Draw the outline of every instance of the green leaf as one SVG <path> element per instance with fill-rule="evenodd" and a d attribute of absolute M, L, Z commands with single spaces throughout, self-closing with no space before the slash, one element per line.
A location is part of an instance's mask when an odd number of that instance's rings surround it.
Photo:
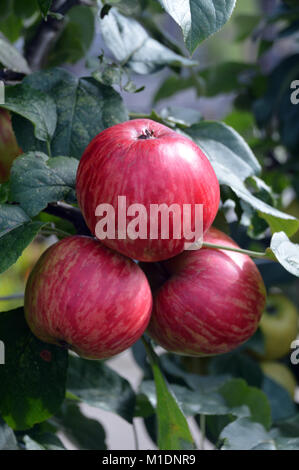
<path fill-rule="evenodd" d="M 11 171 L 11 199 L 20 203 L 20 205 L 27 214 L 32 217 L 36 215 L 50 203 L 68 199 L 69 198 L 75 201 L 75 186 L 78 163 L 77 159 L 66 157 L 58 157 L 50 158 L 42 153 L 34 152 L 22 155 L 14 161 Z"/>
<path fill-rule="evenodd" d="M 221 29 L 230 17 L 236 4 L 236 0 L 185 0 L 179 1 L 159 0 L 159 2 L 164 8 L 168 12 L 181 28 L 183 33 L 185 43 L 190 53 L 193 53 L 199 44 L 204 40 Z"/>
<path fill-rule="evenodd" d="M 51 420 L 60 426 L 59 428 L 72 444 L 77 448 L 81 450 L 105 450 L 107 447 L 105 441 L 106 435 L 103 426 L 97 421 L 83 415 L 79 407 L 76 403 L 72 403 L 68 401 L 65 401 L 60 412 Z"/>
<path fill-rule="evenodd" d="M 292 243 L 284 232 L 280 232 L 274 234 L 272 238 L 270 247 L 275 256 L 279 262 L 286 270 L 295 276 L 299 277 L 299 245 Z"/>
<path fill-rule="evenodd" d="M 245 141 L 236 131 L 222 123 L 214 122 L 202 122 L 184 130 L 184 134 L 186 134 L 194 140 L 197 145 L 201 148 L 209 159 L 214 168 L 220 184 L 228 185 L 241 200 L 245 202 L 252 208 L 258 212 L 259 216 L 265 219 L 273 232 L 283 230 L 290 236 L 298 230 L 299 226 L 299 220 L 274 208 L 252 194 L 247 188 L 245 184 L 246 179 L 259 173 L 260 171 L 260 165 L 249 147 Z"/>
<path fill-rule="evenodd" d="M 299 450 L 299 438 L 283 437 L 274 430 L 268 433 L 263 426 L 258 423 L 253 422 L 247 418 L 241 418 L 225 426 L 219 437 L 225 442 L 220 449 L 225 450 Z"/>
<path fill-rule="evenodd" d="M 5 450 L 17 450 L 19 449 L 15 435 L 12 429 L 0 418 L 0 451 Z"/>
<path fill-rule="evenodd" d="M 243 348 L 247 350 L 247 349 L 260 355 L 264 355 L 265 353 L 265 338 L 260 328 L 258 328 L 258 329 L 254 334 L 247 342 L 243 344 Z"/>
<path fill-rule="evenodd" d="M 242 403 L 235 406 L 230 406 L 226 401 L 225 397 L 220 393 L 221 389 L 215 390 L 210 390 L 209 388 L 199 387 L 194 392 L 180 385 L 171 384 L 170 389 L 183 413 L 187 416 L 195 416 L 199 414 L 204 415 L 232 415 L 238 417 L 250 416 L 250 409 Z M 153 408 L 157 408 L 157 396 L 155 390 L 155 383 L 152 381 L 143 381 L 140 388 L 141 396 L 147 396 L 149 403 Z M 150 409 L 144 407 L 143 410 L 149 413 Z"/>
<path fill-rule="evenodd" d="M 158 423 L 158 446 L 160 450 L 179 450 L 194 449 L 194 442 L 186 419 L 173 393 L 169 387 L 160 369 L 157 357 L 148 343 L 145 343 L 147 351 L 154 377 L 157 401 L 156 408 Z"/>
<path fill-rule="evenodd" d="M 6 182 L 0 185 L 0 204 L 3 204 L 8 201 L 9 195 L 9 181 Z"/>
<path fill-rule="evenodd" d="M 253 65 L 240 62 L 224 62 L 200 71 L 200 76 L 205 80 L 204 93 L 207 96 L 215 96 L 224 93 L 236 92 L 246 86 L 241 77 L 257 69 Z"/>
<path fill-rule="evenodd" d="M 173 66 L 187 67 L 197 65 L 197 63 L 178 54 L 149 36 L 145 29 L 134 19 L 122 15 L 113 7 L 109 12 L 100 22 L 102 36 L 107 46 L 113 54 L 116 59 L 123 65 L 128 65 L 135 73 L 142 74 L 148 74 L 153 73 L 168 65 Z"/>
<path fill-rule="evenodd" d="M 11 10 L 12 6 L 12 0 L 2 0 L 0 4 L 0 19 L 3 20 L 8 16 Z"/>
<path fill-rule="evenodd" d="M 21 18 L 22 18 L 26 19 L 31 17 L 36 13 L 37 9 L 37 5 L 36 0 L 25 0 L 27 1 L 21 0 L 13 0 L 13 7 L 15 15 Z"/>
<path fill-rule="evenodd" d="M 0 30 L 11 43 L 13 43 L 18 40 L 22 32 L 23 28 L 23 24 L 22 19 L 17 17 L 12 11 L 6 19 L 0 21 Z"/>
<path fill-rule="evenodd" d="M 63 444 L 59 438 L 55 434 L 49 433 L 45 433 L 41 434 L 37 434 L 32 437 L 29 435 L 25 435 L 23 439 L 25 444 L 26 450 L 38 450 L 36 451 L 45 450 L 66 450 Z"/>
<path fill-rule="evenodd" d="M 30 74 L 30 69 L 26 60 L 14 46 L 4 37 L 0 35 L 0 62 L 7 68 L 16 72 L 27 74 Z"/>
<path fill-rule="evenodd" d="M 261 424 L 267 429 L 269 429 L 271 424 L 271 408 L 266 396 L 262 391 L 254 387 L 249 387 L 243 379 L 233 379 L 225 384 L 224 384 L 220 390 L 221 395 L 224 397 L 228 406 L 236 407 L 246 405 L 250 410 L 252 420 Z"/>
<path fill-rule="evenodd" d="M 78 78 L 63 69 L 52 69 L 44 72 L 38 72 L 29 76 L 24 80 L 25 84 L 48 95 L 56 102 L 58 117 L 57 127 L 51 143 L 52 156 L 69 155 L 80 159 L 86 147 L 97 134 L 106 128 L 118 123 L 128 120 L 127 112 L 119 95 L 113 88 L 102 85 L 92 78 Z M 23 141 L 20 141 L 17 131 L 18 141 L 24 152 L 38 150 L 29 129 L 27 129 L 27 136 L 23 136 Z"/>
<path fill-rule="evenodd" d="M 0 204 L 0 225 L 1 229 L 0 236 L 0 273 L 2 273 L 15 263 L 24 250 L 31 242 L 35 237 L 41 228 L 45 225 L 43 222 L 35 221 L 33 222 L 21 208 L 17 206 Z"/>
<path fill-rule="evenodd" d="M 281 436 L 288 437 L 286 436 L 293 437 L 298 437 L 299 433 L 299 415 L 297 412 L 297 414 L 293 416 L 290 418 L 282 420 L 275 425 L 277 429 L 278 429 Z"/>
<path fill-rule="evenodd" d="M 42 141 L 50 141 L 53 136 L 56 127 L 57 119 L 56 106 L 52 98 L 38 90 L 36 90 L 27 86 L 23 84 L 13 86 L 6 89 L 5 102 L 1 107 L 22 116 L 28 120 L 34 125 L 36 138 Z"/>
<path fill-rule="evenodd" d="M 236 28 L 236 41 L 243 41 L 246 39 L 253 33 L 255 29 L 259 24 L 261 20 L 261 16 L 260 15 L 252 14 L 239 14 L 241 15 L 237 15 L 234 19 L 234 23 Z"/>
<path fill-rule="evenodd" d="M 220 439 L 225 441 L 221 448 L 223 450 L 251 450 L 257 446 L 263 444 L 269 444 L 273 446 L 275 445 L 270 435 L 261 424 L 254 422 L 248 418 L 240 418 L 229 424 L 224 428 L 220 435 Z"/>
<path fill-rule="evenodd" d="M 223 374 L 228 374 L 236 378 L 241 378 L 245 380 L 250 386 L 261 387 L 263 378 L 263 375 L 260 367 L 258 363 L 246 354 L 241 353 L 236 351 L 217 356 L 211 359 L 208 367 L 211 374 L 216 375 Z"/>
<path fill-rule="evenodd" d="M 172 75 L 167 77 L 158 90 L 155 95 L 153 99 L 154 104 L 160 100 L 168 98 L 173 95 L 180 92 L 191 88 L 195 88 L 198 94 L 200 94 L 203 88 L 203 84 L 200 79 L 197 75 L 193 75 L 189 77 L 182 77 L 178 75 Z"/>
<path fill-rule="evenodd" d="M 271 412 L 272 420 L 275 424 L 278 421 L 286 419 L 292 416 L 296 413 L 296 407 L 290 394 L 287 390 L 274 380 L 264 375 L 264 377 L 262 385 L 262 389 L 269 401 L 271 408 Z"/>
<path fill-rule="evenodd" d="M 2 237 L 6 234 L 12 230 L 17 228 L 21 226 L 25 223 L 30 221 L 30 219 L 26 213 L 19 207 L 15 205 L 11 205 L 1 204 L 0 207 L 0 237 Z"/>
<path fill-rule="evenodd" d="M 228 184 L 228 178 L 232 171 L 234 176 L 238 177 L 244 180 L 248 177 L 259 173 L 261 170 L 260 164 L 243 138 L 232 128 L 223 123 L 219 122 L 206 121 L 194 125 L 184 131 L 202 148 L 214 167 L 221 184 Z"/>
<path fill-rule="evenodd" d="M 86 55 L 92 43 L 95 29 L 95 18 L 92 9 L 88 6 L 81 5 L 72 8 L 68 13 L 66 26 L 54 47 L 49 56 L 49 66 L 55 66 L 67 63 L 76 63 L 83 57 Z"/>
<path fill-rule="evenodd" d="M 5 345 L 5 366 L 0 367 L 0 412 L 3 418 L 12 429 L 23 430 L 31 427 L 35 424 L 44 421 L 57 411 L 65 397 L 65 386 L 67 366 L 67 352 L 61 348 L 48 344 L 43 343 L 33 336 L 26 323 L 23 308 L 0 314 L 0 337 Z"/>
<path fill-rule="evenodd" d="M 92 406 L 116 413 L 126 420 L 131 423 L 134 415 L 135 401 L 135 395 L 128 381 L 109 368 L 104 362 L 98 361 L 92 361 L 76 357 L 70 356 L 69 361 L 69 370 L 67 382 L 67 390 L 84 402 Z"/>
<path fill-rule="evenodd" d="M 52 4 L 52 0 L 38 0 L 38 4 L 41 12 L 44 17 L 46 17 L 47 16 Z"/>
<path fill-rule="evenodd" d="M 199 111 L 182 107 L 174 106 L 170 106 L 159 111 L 159 114 L 166 124 L 172 126 L 176 125 L 182 128 L 189 127 L 198 122 L 202 119 L 202 115 Z"/>
<path fill-rule="evenodd" d="M 292 125 L 299 120 L 299 106 L 292 103 L 291 98 L 292 94 L 295 90 L 291 89 L 292 82 L 299 79 L 299 53 L 285 58 L 271 73 L 268 80 L 268 89 L 264 96 L 254 103 L 254 110 L 259 127 L 266 127 L 275 116 L 278 121 L 279 127 L 283 144 L 294 152 L 298 152 L 299 148 L 299 134 L 296 126 Z"/>

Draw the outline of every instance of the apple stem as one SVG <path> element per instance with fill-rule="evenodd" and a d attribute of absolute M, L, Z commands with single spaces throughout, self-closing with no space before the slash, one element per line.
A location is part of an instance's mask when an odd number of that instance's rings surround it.
<path fill-rule="evenodd" d="M 21 294 L 16 294 L 8 296 L 0 297 L 0 302 L 3 301 L 19 300 L 20 298 L 20 300 L 24 298 L 24 293 L 19 293 Z"/>
<path fill-rule="evenodd" d="M 205 450 L 204 447 L 206 432 L 206 419 L 205 415 L 201 414 L 200 417 L 200 425 L 201 437 L 200 446 L 200 450 Z"/>
<path fill-rule="evenodd" d="M 261 253 L 263 252 L 257 252 L 249 250 L 238 248 L 226 246 L 218 245 L 211 243 L 203 242 L 202 247 L 206 248 L 219 249 L 229 251 L 231 251 L 247 255 L 254 258 L 264 258 L 269 259 L 269 256 L 267 252 Z"/>
<path fill-rule="evenodd" d="M 139 448 L 138 435 L 136 427 L 136 423 L 133 418 L 132 422 L 134 438 L 135 446 L 135 450 L 137 450 L 138 452 Z"/>
<path fill-rule="evenodd" d="M 41 233 L 45 235 L 56 235 L 63 238 L 71 236 L 71 234 L 55 227 L 48 226 L 47 225 L 45 229 L 42 229 Z"/>

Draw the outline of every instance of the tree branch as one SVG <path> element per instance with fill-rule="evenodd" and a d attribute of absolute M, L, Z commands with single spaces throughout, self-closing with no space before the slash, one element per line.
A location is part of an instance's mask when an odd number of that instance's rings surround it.
<path fill-rule="evenodd" d="M 93 236 L 87 226 L 81 212 L 78 208 L 72 206 L 61 202 L 56 202 L 58 203 L 53 203 L 48 205 L 44 212 L 67 220 L 73 224 L 78 234 L 81 235 Z"/>
<path fill-rule="evenodd" d="M 25 49 L 25 56 L 30 67 L 34 71 L 41 69 L 46 63 L 49 53 L 58 39 L 65 25 L 65 19 L 59 20 L 50 16 L 46 17 L 48 18 L 42 20 L 35 34 Z M 64 15 L 73 7 L 80 4 L 81 0 L 68 0 L 61 4 L 61 0 L 54 0 L 51 10 L 54 13 Z"/>
<path fill-rule="evenodd" d="M 18 82 L 22 81 L 25 76 L 25 74 L 17 72 L 7 69 L 4 69 L 0 70 L 0 80 L 4 82 L 5 83 L 14 82 Z"/>

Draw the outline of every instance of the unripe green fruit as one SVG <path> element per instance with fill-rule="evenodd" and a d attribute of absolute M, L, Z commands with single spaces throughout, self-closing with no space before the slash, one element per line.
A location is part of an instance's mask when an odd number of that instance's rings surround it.
<path fill-rule="evenodd" d="M 267 307 L 260 321 L 260 328 L 264 336 L 265 344 L 265 354 L 258 356 L 262 359 L 267 360 L 279 359 L 289 353 L 291 344 L 296 338 L 298 334 L 298 312 L 295 305 L 287 298 L 282 294 L 269 294 L 267 302 Z"/>

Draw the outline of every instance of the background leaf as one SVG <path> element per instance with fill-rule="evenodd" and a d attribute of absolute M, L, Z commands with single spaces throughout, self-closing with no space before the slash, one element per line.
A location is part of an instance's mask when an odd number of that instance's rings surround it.
<path fill-rule="evenodd" d="M 59 427 L 75 447 L 81 450 L 105 450 L 107 447 L 105 441 L 106 435 L 103 426 L 96 420 L 87 417 L 82 414 L 78 405 L 74 402 L 68 400 L 64 402 L 61 410 L 52 420 L 54 423 L 59 425 Z"/>
<path fill-rule="evenodd" d="M 148 355 L 153 372 L 157 398 L 156 409 L 158 424 L 158 446 L 160 450 L 173 450 L 190 449 L 194 448 L 194 442 L 186 419 L 175 397 L 164 378 L 158 363 L 157 357 L 149 345 L 145 342 Z"/>
<path fill-rule="evenodd" d="M 4 37 L 0 34 L 0 62 L 7 68 L 16 72 L 27 74 L 30 73 L 30 69 L 26 60 L 14 46 Z"/>
<path fill-rule="evenodd" d="M 25 212 L 32 217 L 36 215 L 46 207 L 48 203 L 55 202 L 62 200 L 68 200 L 68 198 L 74 202 L 76 201 L 75 189 L 76 175 L 78 164 L 77 159 L 66 157 L 55 157 L 50 159 L 46 155 L 36 152 L 32 152 L 21 156 L 14 161 L 11 171 L 11 179 L 10 184 L 12 200 L 19 203 Z"/>
<path fill-rule="evenodd" d="M 32 241 L 40 230 L 45 224 L 45 223 L 37 221 L 32 221 L 24 211 L 19 207 L 15 205 L 4 204 L 0 204 L 0 273 L 4 272 L 8 268 L 15 263 L 24 250 Z"/>
<path fill-rule="evenodd" d="M 25 321 L 23 308 L 0 314 L 0 336 L 5 345 L 5 366 L 0 368 L 0 380 L 1 384 L 0 395 L 0 412 L 3 418 L 12 429 L 23 430 L 31 427 L 35 424 L 44 421 L 57 411 L 64 399 L 67 364 L 67 351 L 55 346 L 41 342 L 32 334 Z"/>
<path fill-rule="evenodd" d="M 274 254 L 279 262 L 283 265 L 285 269 L 295 276 L 299 277 L 299 245 L 292 243 L 284 232 L 280 232 L 274 234 L 271 241 L 271 249 Z"/>
<path fill-rule="evenodd" d="M 231 15 L 237 0 L 183 0 L 179 2 L 168 0 L 159 0 L 160 3 L 179 25 L 182 30 L 186 46 L 191 54 L 193 53 L 199 44 L 201 42 L 223 27 Z"/>
<path fill-rule="evenodd" d="M 145 29 L 134 19 L 123 16 L 114 8 L 108 12 L 110 13 L 101 20 L 101 30 L 102 36 L 107 46 L 113 54 L 117 61 L 124 65 L 129 66 L 135 73 L 142 74 L 148 74 L 156 72 L 167 65 L 180 66 L 192 66 L 198 63 L 179 55 L 159 42 L 149 36 Z"/>
<path fill-rule="evenodd" d="M 135 394 L 128 381 L 111 369 L 102 361 L 92 361 L 72 356 L 69 357 L 69 369 L 67 383 L 67 389 L 76 397 L 82 401 L 92 406 L 116 413 L 126 420 L 131 423 L 134 415 L 135 401 Z"/>
<path fill-rule="evenodd" d="M 0 418 L 0 450 L 17 450 L 19 449 L 16 438 L 12 429 Z"/>
<path fill-rule="evenodd" d="M 29 87 L 23 84 L 6 88 L 5 99 L 5 103 L 0 106 L 27 119 L 34 125 L 34 133 L 36 138 L 45 142 L 50 141 L 53 136 L 56 126 L 57 120 L 56 105 L 50 96 L 38 90 Z"/>
<path fill-rule="evenodd" d="M 25 84 L 50 96 L 56 102 L 58 118 L 57 127 L 51 143 L 52 156 L 66 155 L 80 159 L 89 142 L 100 132 L 106 128 L 118 123 L 128 120 L 127 112 L 119 95 L 113 88 L 103 85 L 91 78 L 78 78 L 63 69 L 52 69 L 48 71 L 32 74 L 24 80 Z M 37 146 L 29 127 L 23 127 L 24 122 L 19 122 L 17 128 L 14 126 L 18 141 L 24 152 L 35 150 L 42 150 Z"/>

